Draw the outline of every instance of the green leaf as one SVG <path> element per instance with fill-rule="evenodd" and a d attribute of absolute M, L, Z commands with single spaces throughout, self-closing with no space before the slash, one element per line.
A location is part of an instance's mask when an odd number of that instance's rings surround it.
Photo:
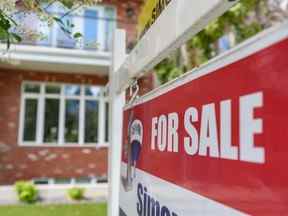
<path fill-rule="evenodd" d="M 74 34 L 73 37 L 75 39 L 77 39 L 83 37 L 83 35 L 79 32 L 78 32 Z"/>
<path fill-rule="evenodd" d="M 57 17 L 53 17 L 53 21 L 54 20 L 59 24 L 63 26 L 65 25 L 63 21 L 61 21 L 63 20 Z"/>
<path fill-rule="evenodd" d="M 64 26 L 60 26 L 60 29 L 66 34 L 71 35 L 72 32 Z"/>
<path fill-rule="evenodd" d="M 0 25 L 3 29 L 8 30 L 10 29 L 11 25 L 8 19 L 7 19 L 3 16 L 1 16 L 0 19 Z"/>
<path fill-rule="evenodd" d="M 64 6 L 69 9 L 71 9 L 73 6 L 73 1 L 71 0 L 63 0 L 61 1 Z"/>
<path fill-rule="evenodd" d="M 16 42 L 20 43 L 22 40 L 21 36 L 17 35 L 19 34 L 11 33 L 11 35 L 16 41 Z"/>
<path fill-rule="evenodd" d="M 7 39 L 9 35 L 8 31 L 5 29 L 1 27 L 3 26 L 0 26 L 0 40 L 7 40 Z"/>

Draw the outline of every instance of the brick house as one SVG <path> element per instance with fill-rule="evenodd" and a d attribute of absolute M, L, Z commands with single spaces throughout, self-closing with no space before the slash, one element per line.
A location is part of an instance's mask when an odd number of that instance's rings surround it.
<path fill-rule="evenodd" d="M 75 27 L 83 33 L 83 43 L 81 47 L 62 33 L 57 26 L 49 27 L 41 26 L 48 37 L 39 41 L 25 41 L 21 44 L 13 46 L 8 55 L 8 61 L 0 61 L 0 185 L 12 184 L 18 180 L 33 180 L 37 183 L 61 183 L 105 181 L 107 177 L 108 122 L 108 102 L 104 87 L 107 82 L 110 63 L 111 42 L 113 29 L 117 27 L 127 29 L 127 46 L 132 47 L 136 37 L 136 28 L 137 16 L 142 0 L 103 0 L 100 6 L 83 9 L 79 12 L 64 18 L 75 23 Z M 56 12 L 63 13 L 62 9 L 56 5 Z M 90 46 L 96 42 L 98 46 Z"/>

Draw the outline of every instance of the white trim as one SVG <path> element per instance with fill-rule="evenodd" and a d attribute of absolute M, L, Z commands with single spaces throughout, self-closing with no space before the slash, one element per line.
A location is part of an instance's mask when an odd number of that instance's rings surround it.
<path fill-rule="evenodd" d="M 111 54 L 107 52 L 99 51 L 84 50 L 70 49 L 66 49 L 54 47 L 45 47 L 30 45 L 17 45 L 12 44 L 11 47 L 9 51 L 9 55 L 14 53 L 23 54 L 30 54 L 34 56 L 39 55 L 44 57 L 48 55 L 47 59 L 52 57 L 54 56 L 58 58 L 65 57 L 75 58 L 73 59 L 75 60 L 90 59 L 93 64 L 92 60 L 98 59 L 107 60 L 111 57 Z M 1 50 L 5 50 L 6 46 L 7 45 L 1 44 L 0 45 Z M 69 62 L 74 64 L 78 64 L 82 63 L 78 61 L 76 62 Z"/>
<path fill-rule="evenodd" d="M 80 94 L 81 98 L 85 98 L 84 99 L 80 99 L 79 104 L 79 117 L 78 121 L 79 125 L 78 132 L 78 139 L 79 145 L 84 145 L 85 140 L 84 135 L 85 137 L 85 116 L 86 106 L 85 101 L 86 103 L 85 96 L 85 89 L 83 85 L 80 87 L 81 91 Z M 99 122 L 98 120 L 98 124 L 99 126 Z"/>
<path fill-rule="evenodd" d="M 44 100 L 45 102 L 44 93 L 44 85 L 42 82 L 40 85 L 40 95 L 38 99 L 37 119 L 36 128 L 37 128 L 36 133 L 36 144 L 39 145 L 42 143 L 43 143 L 44 131 L 44 123 L 45 109 Z"/>
<path fill-rule="evenodd" d="M 102 98 L 100 98 L 99 101 L 99 108 L 98 106 L 99 111 L 98 118 L 99 118 L 98 135 L 98 141 L 106 142 L 105 141 L 105 100 Z M 102 113 L 102 115 L 99 114 Z"/>
<path fill-rule="evenodd" d="M 9 51 L 9 58 L 22 61 L 45 62 L 50 63 L 67 64 L 78 65 L 78 64 L 82 65 L 86 65 L 99 66 L 99 65 L 108 66 L 110 65 L 110 53 L 106 52 L 99 51 L 79 50 L 73 49 L 53 48 L 36 46 L 24 45 L 11 45 L 11 49 Z M 4 44 L 0 44 L 0 49 L 5 50 Z"/>
<path fill-rule="evenodd" d="M 101 108 L 103 105 L 108 99 L 103 97 L 103 91 L 101 86 L 96 86 L 100 88 L 100 95 L 92 96 L 85 96 L 85 87 L 94 86 L 87 84 L 72 84 L 51 82 L 23 81 L 21 85 L 21 94 L 20 115 L 18 135 L 18 145 L 26 147 L 78 147 L 91 148 L 89 147 L 98 148 L 107 147 L 108 145 L 105 141 L 103 134 L 105 129 L 104 121 L 100 119 L 105 115 L 105 109 Z M 55 142 L 50 143 L 44 142 L 44 131 L 45 109 L 45 100 L 48 99 L 59 99 L 58 139 L 56 144 Z M 65 143 L 65 100 L 74 99 L 79 101 L 79 121 L 78 142 L 74 143 Z M 90 100 L 97 101 L 99 106 L 98 111 L 99 118 L 98 125 L 98 143 L 85 143 L 85 102 Z M 25 99 L 34 99 L 38 100 L 37 107 L 36 138 L 35 137 L 35 142 L 27 142 L 23 141 L 24 130 L 25 106 Z M 81 92 L 79 96 L 65 96 L 64 88 L 68 85 L 75 85 L 80 86 Z M 29 84 L 40 84 L 40 93 L 24 93 L 24 85 L 28 83 Z M 60 94 L 46 94 L 45 89 L 46 85 L 54 85 L 60 87 Z"/>
<path fill-rule="evenodd" d="M 108 125 L 107 130 L 108 128 L 108 136 L 106 141 L 106 134 L 104 134 L 104 143 L 108 145 L 109 145 L 109 125 L 110 127 L 109 122 L 109 108 L 110 110 L 109 100 L 106 98 L 105 97 L 104 104 L 104 111 L 105 109 L 104 113 L 108 112 L 108 116 L 107 114 L 108 119 L 106 119 L 104 118 L 104 126 L 106 129 L 106 120 L 107 120 Z M 106 104 L 108 104 L 108 108 L 106 111 Z"/>
<path fill-rule="evenodd" d="M 64 142 L 65 125 L 65 106 L 64 93 L 64 89 L 65 88 L 61 87 L 60 97 L 59 118 L 59 123 L 58 128 L 59 126 L 58 133 L 58 140 L 59 146 L 63 146 Z"/>
<path fill-rule="evenodd" d="M 227 65 L 231 64 L 259 51 L 272 45 L 278 42 L 288 38 L 288 22 L 276 26 L 261 33 L 228 51 L 225 52 L 214 58 L 204 65 L 191 71 L 184 74 L 180 77 L 165 84 L 155 89 L 141 97 L 136 99 L 134 103 L 130 105 L 126 105 L 124 109 L 126 110 L 134 106 L 147 102 L 168 92 L 176 88 L 201 77 L 208 74 L 213 73 L 218 69 L 222 68 Z"/>
<path fill-rule="evenodd" d="M 9 55 L 6 55 L 2 57 L 13 61 L 13 64 L 8 63 L 2 64 L 7 68 L 31 68 L 31 70 L 58 72 L 68 73 L 88 74 L 107 75 L 107 70 L 111 63 L 111 54 L 108 52 L 104 52 L 96 50 L 84 50 L 70 49 L 47 47 L 36 46 L 30 45 L 14 45 L 14 43 L 9 51 Z M 5 50 L 6 47 L 2 44 L 0 44 L 0 50 Z M 95 70 L 95 66 L 99 70 Z M 50 66 L 49 64 L 55 64 Z"/>
<path fill-rule="evenodd" d="M 119 69 L 126 56 L 126 35 L 124 30 L 116 30 L 114 34 L 113 41 L 113 51 L 112 64 L 110 70 L 110 74 L 109 97 L 110 101 L 109 116 L 109 137 L 110 146 L 108 149 L 108 177 L 109 187 L 108 210 L 108 216 L 115 216 L 119 215 L 119 203 L 120 181 L 120 174 L 121 152 L 122 147 L 121 143 L 122 139 L 123 117 L 123 108 L 125 104 L 125 92 L 117 93 L 117 80 L 119 73 Z"/>
<path fill-rule="evenodd" d="M 48 144 L 46 143 L 38 145 L 36 143 L 26 142 L 22 142 L 22 143 L 18 145 L 22 147 L 21 148 L 25 147 L 26 148 L 33 148 L 37 147 L 42 148 L 50 148 L 48 147 L 55 148 L 89 148 L 98 149 L 105 148 L 109 147 L 109 145 L 105 145 L 100 143 L 94 144 L 96 143 L 90 144 L 86 144 L 82 145 L 76 144 L 65 144 L 61 145 L 54 143 Z"/>
<path fill-rule="evenodd" d="M 40 93 L 26 93 L 22 96 L 26 99 L 28 98 L 33 99 L 39 99 L 40 97 Z"/>
<path fill-rule="evenodd" d="M 20 92 L 21 90 L 20 107 L 19 121 L 18 136 L 18 144 L 20 144 L 23 140 L 24 123 L 25 106 L 24 104 L 25 100 L 23 96 L 23 91 L 24 85 L 25 84 L 21 83 Z"/>

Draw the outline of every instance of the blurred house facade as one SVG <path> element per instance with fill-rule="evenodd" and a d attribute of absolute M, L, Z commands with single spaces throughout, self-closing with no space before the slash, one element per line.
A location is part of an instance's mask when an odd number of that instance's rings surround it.
<path fill-rule="evenodd" d="M 46 35 L 40 40 L 25 40 L 20 44 L 12 46 L 9 52 L 7 61 L 0 61 L 0 185 L 12 184 L 18 180 L 33 180 L 39 184 L 53 183 L 57 184 L 78 183 L 93 183 L 107 180 L 107 149 L 109 145 L 108 132 L 108 103 L 107 94 L 104 90 L 107 83 L 109 69 L 111 62 L 111 48 L 113 31 L 116 27 L 125 29 L 127 33 L 127 40 L 128 48 L 133 46 L 136 38 L 136 27 L 137 17 L 142 0 L 104 0 L 97 6 L 79 10 L 65 17 L 64 22 L 72 22 L 75 26 L 72 31 L 82 32 L 83 36 L 80 43 L 76 42 L 63 32 L 59 26 L 55 25 L 50 27 L 20 16 L 21 21 L 31 27 L 39 28 Z M 61 5 L 55 5 L 51 10 L 60 15 L 66 13 Z"/>

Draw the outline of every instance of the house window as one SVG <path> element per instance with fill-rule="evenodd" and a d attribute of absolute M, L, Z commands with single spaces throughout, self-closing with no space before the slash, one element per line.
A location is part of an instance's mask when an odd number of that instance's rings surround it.
<path fill-rule="evenodd" d="M 40 145 L 79 146 L 96 145 L 100 146 L 108 143 L 108 100 L 105 96 L 102 87 L 98 86 L 93 86 L 65 84 L 44 83 L 32 82 L 24 82 L 22 86 L 21 118 L 19 136 L 19 143 L 25 145 Z"/>
<path fill-rule="evenodd" d="M 58 9 L 57 13 L 58 11 L 59 16 L 65 16 L 61 19 L 64 24 L 65 24 L 66 28 L 66 29 L 59 25 L 56 25 L 56 29 L 57 29 L 56 33 L 57 37 L 56 36 L 57 43 L 57 47 L 64 48 L 74 48 L 76 44 L 75 40 L 71 37 L 71 35 L 67 32 L 65 31 L 67 30 L 71 32 L 73 31 L 73 28 L 70 27 L 73 22 L 73 15 L 71 14 L 67 14 L 66 16 L 66 13 L 68 13 L 66 8 L 64 6 L 60 6 L 60 4 L 57 9 Z"/>
<path fill-rule="evenodd" d="M 84 43 L 86 48 L 90 48 L 97 47 L 97 40 L 98 42 L 100 38 L 99 25 L 99 10 L 87 9 L 84 12 L 84 35 Z"/>
<path fill-rule="evenodd" d="M 112 46 L 113 34 L 114 30 L 116 27 L 116 21 L 117 15 L 116 17 L 116 12 L 115 8 L 111 7 L 105 7 L 105 15 L 104 19 L 105 25 L 105 49 L 108 50 L 112 50 Z"/>
<path fill-rule="evenodd" d="M 103 6 L 96 6 L 79 10 L 72 14 L 66 16 L 61 20 L 65 23 L 73 23 L 74 27 L 70 29 L 72 33 L 80 32 L 83 34 L 82 43 L 78 44 L 75 41 L 70 35 L 66 33 L 57 25 L 55 24 L 56 32 L 54 28 L 54 41 L 56 42 L 55 46 L 65 48 L 75 48 L 77 45 L 84 49 L 96 49 L 102 51 L 106 51 L 111 49 L 112 34 L 116 26 L 115 20 L 116 16 L 115 10 L 113 7 Z M 60 16 L 66 13 L 66 10 L 62 7 L 58 5 L 57 12 Z"/>
<path fill-rule="evenodd" d="M 109 50 L 111 49 L 112 33 L 116 27 L 116 23 L 115 21 L 116 17 L 116 13 L 114 7 L 102 6 L 95 7 L 91 7 L 84 10 L 82 14 L 84 18 L 82 23 L 77 24 L 80 26 L 80 32 L 83 32 L 84 48 L 86 49 Z"/>
<path fill-rule="evenodd" d="M 40 36 L 36 40 L 32 38 L 23 38 L 25 44 L 37 44 L 43 46 L 48 46 L 73 49 L 74 48 L 105 51 L 111 51 L 112 37 L 117 21 L 116 8 L 112 5 L 100 5 L 88 7 L 82 7 L 76 10 L 76 8 L 71 11 L 64 6 L 61 2 L 55 2 L 52 4 L 46 2 L 42 4 L 46 12 L 61 19 L 61 22 L 53 22 L 40 18 L 35 14 L 31 13 L 27 15 L 26 13 L 21 13 L 13 15 L 13 18 L 20 23 L 27 29 L 32 32 L 36 31 Z M 84 36 L 78 40 L 73 39 L 73 35 L 79 32 Z M 16 33 L 16 27 L 12 30 Z"/>

